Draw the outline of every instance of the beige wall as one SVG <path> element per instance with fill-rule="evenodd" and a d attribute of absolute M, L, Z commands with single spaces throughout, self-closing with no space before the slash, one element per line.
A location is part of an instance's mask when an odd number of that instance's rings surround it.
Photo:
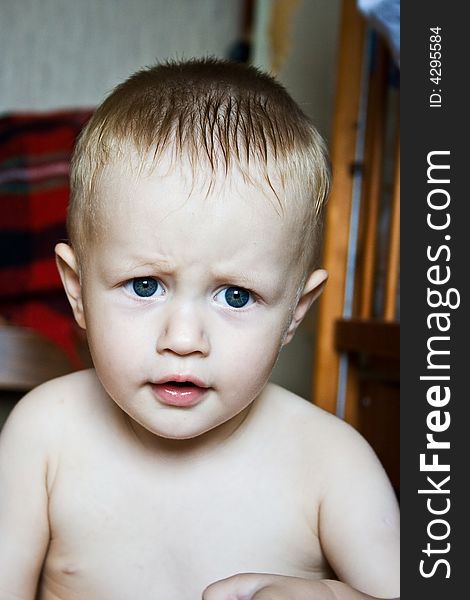
<path fill-rule="evenodd" d="M 224 57 L 228 47 L 238 36 L 240 7 L 239 0 L 3 0 L 0 4 L 0 111 L 24 109 L 94 106 L 117 84 L 138 68 L 169 57 L 187 57 L 211 54 Z"/>
<path fill-rule="evenodd" d="M 285 13 L 291 17 L 284 24 L 286 43 L 285 51 L 280 69 L 275 73 L 307 114 L 308 114 L 324 137 L 328 138 L 330 134 L 336 70 L 336 49 L 340 16 L 341 0 L 258 0 L 256 4 L 255 19 L 255 35 L 253 53 L 253 63 L 272 73 L 272 46 L 270 38 L 270 28 L 273 10 L 276 4 L 292 5 L 292 10 Z"/>

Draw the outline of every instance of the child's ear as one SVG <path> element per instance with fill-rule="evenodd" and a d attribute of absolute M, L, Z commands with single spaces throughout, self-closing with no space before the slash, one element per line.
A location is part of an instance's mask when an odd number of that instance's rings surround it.
<path fill-rule="evenodd" d="M 294 335 L 297 328 L 304 318 L 308 310 L 312 304 L 319 296 L 323 290 L 329 274 L 324 269 L 319 269 L 312 272 L 307 279 L 303 290 L 292 317 L 283 345 L 285 345 L 290 342 Z"/>
<path fill-rule="evenodd" d="M 55 246 L 56 262 L 64 288 L 73 311 L 75 319 L 80 327 L 86 329 L 82 298 L 82 291 L 79 272 L 77 259 L 74 251 L 68 244 L 60 243 Z"/>

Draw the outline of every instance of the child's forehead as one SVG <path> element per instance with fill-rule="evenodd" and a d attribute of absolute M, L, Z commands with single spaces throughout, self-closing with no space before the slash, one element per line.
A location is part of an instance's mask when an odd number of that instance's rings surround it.
<path fill-rule="evenodd" d="M 208 220 L 217 228 L 227 228 L 227 235 L 233 235 L 236 230 L 251 229 L 255 237 L 261 237 L 260 232 L 274 236 L 276 232 L 285 231 L 295 235 L 298 218 L 284 207 L 285 197 L 278 198 L 266 182 L 254 177 L 249 180 L 240 172 L 212 173 L 205 169 L 196 169 L 184 159 L 179 161 L 164 161 L 154 165 L 147 163 L 140 165 L 124 160 L 113 161 L 106 166 L 100 179 L 95 198 L 101 223 L 99 236 L 105 235 L 111 230 L 131 228 L 144 230 L 151 224 L 156 231 L 170 227 L 181 231 L 183 220 L 189 215 L 193 216 L 201 235 L 209 227 Z"/>
<path fill-rule="evenodd" d="M 106 201 L 107 208 L 113 210 L 118 202 L 134 202 L 142 189 L 148 190 L 148 197 L 152 197 L 152 190 L 157 198 L 159 193 L 170 193 L 175 200 L 188 199 L 201 199 L 214 202 L 227 199 L 241 203 L 246 210 L 265 207 L 280 218 L 285 219 L 297 212 L 300 194 L 292 190 L 293 186 L 283 184 L 274 164 L 263 165 L 258 161 L 252 161 L 245 165 L 234 164 L 228 169 L 221 163 L 210 164 L 204 157 L 195 161 L 190 155 L 184 154 L 177 155 L 167 152 L 156 159 L 154 153 L 150 152 L 143 156 L 130 146 L 126 154 L 122 153 L 111 160 L 102 168 L 98 181 L 96 199 L 98 203 Z"/>
<path fill-rule="evenodd" d="M 121 153 L 105 165 L 97 180 L 94 197 L 95 211 L 94 239 L 98 242 L 109 239 L 112 230 L 119 239 L 130 230 L 137 236 L 152 236 L 171 229 L 181 237 L 182 224 L 176 219 L 187 207 L 194 212 L 195 231 L 223 245 L 227 236 L 236 237 L 241 230 L 251 229 L 260 248 L 265 247 L 267 240 L 283 247 L 289 256 L 296 256 L 296 261 L 303 264 L 305 240 L 306 201 L 293 186 L 280 186 L 274 169 L 268 173 L 268 180 L 261 165 L 251 164 L 247 173 L 233 165 L 230 170 L 214 170 L 202 161 L 194 164 L 188 156 L 165 155 L 154 161 L 151 153 L 143 157 L 133 148 L 127 154 Z M 214 230 L 206 226 L 206 220 L 214 224 Z M 220 235 L 221 230 L 225 230 L 224 239 Z"/>
<path fill-rule="evenodd" d="M 280 262 L 291 264 L 295 258 L 298 239 L 296 224 L 280 207 L 277 199 L 272 191 L 245 179 L 241 173 L 233 172 L 213 176 L 203 171 L 195 172 L 187 161 L 174 162 L 168 161 L 155 165 L 131 163 L 123 158 L 109 163 L 103 170 L 95 201 L 101 205 L 99 230 L 96 238 L 100 252 L 106 247 L 106 256 L 129 263 L 170 264 L 186 265 L 196 263 L 208 265 L 223 264 L 227 270 L 240 267 L 245 271 L 256 267 L 261 270 L 263 264 L 269 265 L 268 271 Z"/>

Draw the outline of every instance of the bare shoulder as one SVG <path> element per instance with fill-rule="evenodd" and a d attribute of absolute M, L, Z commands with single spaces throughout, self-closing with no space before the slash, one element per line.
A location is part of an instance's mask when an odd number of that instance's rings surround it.
<path fill-rule="evenodd" d="M 299 396 L 275 384 L 269 384 L 265 390 L 266 398 L 264 403 L 269 409 L 284 426 L 299 434 L 299 432 L 306 434 L 306 440 L 312 444 L 327 448 L 329 452 L 342 454 L 345 448 L 351 446 L 368 447 L 368 445 L 359 433 L 341 419 Z"/>
<path fill-rule="evenodd" d="M 93 369 L 89 369 L 71 373 L 48 381 L 36 387 L 29 392 L 18 402 L 11 414 L 21 413 L 23 415 L 38 411 L 37 417 L 41 415 L 45 409 L 55 411 L 61 406 L 69 406 L 75 401 L 91 391 L 96 385 L 96 377 Z"/>
<path fill-rule="evenodd" d="M 314 469 L 317 474 L 321 473 L 325 483 L 334 482 L 335 486 L 347 487 L 348 473 L 357 478 L 386 479 L 382 466 L 368 443 L 356 430 L 341 419 L 306 400 L 276 385 L 270 384 L 266 390 L 265 406 L 275 415 L 274 420 L 281 428 L 287 438 L 292 438 L 299 447 L 305 459 L 304 464 Z"/>
<path fill-rule="evenodd" d="M 52 442 L 56 434 L 60 434 L 65 419 L 70 412 L 85 410 L 84 399 L 88 399 L 99 391 L 93 369 L 73 373 L 51 380 L 35 388 L 24 396 L 14 407 L 6 422 L 2 431 L 2 438 L 7 438 L 19 436 L 39 444 L 47 444 Z"/>

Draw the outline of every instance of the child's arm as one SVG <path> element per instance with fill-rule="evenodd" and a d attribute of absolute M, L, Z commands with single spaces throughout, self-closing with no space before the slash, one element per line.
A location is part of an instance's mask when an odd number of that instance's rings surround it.
<path fill-rule="evenodd" d="M 0 600 L 34 600 L 39 577 L 49 541 L 47 478 L 47 454 L 45 441 L 50 424 L 48 420 L 48 402 L 43 405 L 39 402 L 41 393 L 33 392 L 22 400 L 13 411 L 3 429 L 0 439 Z"/>
<path fill-rule="evenodd" d="M 382 467 L 372 449 L 356 431 L 340 422 L 335 423 L 339 430 L 332 440 L 329 482 L 320 505 L 319 524 L 320 540 L 326 557 L 339 580 L 358 590 L 362 590 L 374 597 L 385 598 L 399 597 L 399 511 L 395 494 Z M 338 598 L 343 597 L 337 592 Z"/>
<path fill-rule="evenodd" d="M 311 580 L 267 574 L 242 574 L 214 583 L 205 590 L 202 600 L 224 600 L 228 598 L 248 600 L 369 600 L 373 598 L 399 598 L 399 515 L 395 495 L 382 468 L 370 447 L 353 429 L 338 422 L 326 433 L 330 440 L 328 451 L 329 472 L 319 514 L 319 532 L 322 548 L 339 581 L 323 580 Z"/>

